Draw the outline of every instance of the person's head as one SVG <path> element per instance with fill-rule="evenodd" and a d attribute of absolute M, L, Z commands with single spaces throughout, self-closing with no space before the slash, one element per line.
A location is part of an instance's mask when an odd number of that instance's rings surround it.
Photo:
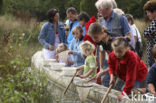
<path fill-rule="evenodd" d="M 151 53 L 156 63 L 156 45 L 154 45 L 151 51 Z"/>
<path fill-rule="evenodd" d="M 69 28 L 69 26 L 65 26 L 65 32 L 66 36 L 68 36 Z"/>
<path fill-rule="evenodd" d="M 129 42 L 132 40 L 128 37 L 118 37 L 114 39 L 111 45 L 116 57 L 118 58 L 122 58 L 125 54 L 129 48 Z"/>
<path fill-rule="evenodd" d="M 57 48 L 56 51 L 57 54 L 62 52 L 68 50 L 68 48 L 66 44 L 64 43 L 60 43 Z"/>
<path fill-rule="evenodd" d="M 114 12 L 121 15 L 125 15 L 124 11 L 122 9 L 116 8 L 115 7 Z"/>
<path fill-rule="evenodd" d="M 83 34 L 83 30 L 81 26 L 76 26 L 75 29 L 75 38 L 79 40 L 82 38 Z"/>
<path fill-rule="evenodd" d="M 113 8 L 117 7 L 118 6 L 114 4 L 116 4 L 115 0 L 98 0 L 95 4 L 96 8 L 97 8 L 99 13 L 102 14 L 103 17 L 106 18 L 107 18 L 111 15 Z"/>
<path fill-rule="evenodd" d="M 154 20 L 156 17 L 156 0 L 149 0 L 149 2 L 148 0 L 144 6 L 144 10 L 146 11 L 147 15 L 148 16 L 150 20 Z"/>
<path fill-rule="evenodd" d="M 59 20 L 59 14 L 58 10 L 54 9 L 49 9 L 51 10 L 48 10 L 47 14 L 47 18 L 49 22 L 53 23 L 54 22 L 58 22 Z"/>
<path fill-rule="evenodd" d="M 73 7 L 71 7 L 67 9 L 66 12 L 67 16 L 70 21 L 75 21 L 73 20 L 77 19 L 77 10 Z"/>
<path fill-rule="evenodd" d="M 95 47 L 91 42 L 87 41 L 83 42 L 80 46 L 80 50 L 81 48 L 82 54 L 84 54 L 86 56 L 92 55 L 95 49 Z"/>
<path fill-rule="evenodd" d="M 89 21 L 90 18 L 89 15 L 85 12 L 81 12 L 78 16 L 78 19 L 79 23 L 82 27 L 86 25 L 85 24 Z"/>
<path fill-rule="evenodd" d="M 134 23 L 134 19 L 132 15 L 130 14 L 126 14 L 126 17 L 130 25 L 133 25 Z"/>
<path fill-rule="evenodd" d="M 91 37 L 94 42 L 97 43 L 101 41 L 102 41 L 102 39 L 106 37 L 107 34 L 104 32 L 106 32 L 106 28 L 102 26 L 98 23 L 93 23 L 89 26 L 88 33 Z"/>

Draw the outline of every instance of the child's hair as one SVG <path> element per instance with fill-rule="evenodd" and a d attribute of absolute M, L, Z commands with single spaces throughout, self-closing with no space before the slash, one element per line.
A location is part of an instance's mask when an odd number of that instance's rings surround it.
<path fill-rule="evenodd" d="M 68 13 L 77 14 L 77 10 L 73 7 L 69 7 L 66 11 L 66 13 Z"/>
<path fill-rule="evenodd" d="M 116 8 L 115 7 L 114 12 L 118 14 L 125 15 L 124 11 L 122 9 Z"/>
<path fill-rule="evenodd" d="M 83 21 L 88 22 L 90 17 L 89 16 L 86 12 L 81 12 L 78 16 L 78 21 L 80 21 L 85 20 Z"/>
<path fill-rule="evenodd" d="M 60 43 L 57 48 L 56 51 L 57 54 L 62 52 L 68 50 L 68 48 L 66 44 L 64 43 Z"/>
<path fill-rule="evenodd" d="M 86 42 L 83 42 L 80 46 L 81 51 L 87 56 L 93 54 L 94 50 L 95 50 L 95 46 L 90 42 L 88 41 L 84 41 Z"/>
<path fill-rule="evenodd" d="M 98 23 L 93 23 L 89 26 L 88 33 L 91 37 L 92 36 L 96 34 L 99 34 L 103 32 L 101 31 L 107 31 L 107 28 L 103 26 L 102 26 Z"/>
<path fill-rule="evenodd" d="M 79 31 L 81 32 L 79 33 L 83 33 L 83 30 L 81 26 L 76 26 L 75 29 L 76 27 L 76 32 Z"/>
<path fill-rule="evenodd" d="M 76 26 L 72 31 L 72 34 L 75 35 L 76 30 Z"/>
<path fill-rule="evenodd" d="M 126 14 L 126 16 L 127 20 L 132 22 L 133 25 L 134 23 L 134 19 L 132 15 L 130 14 Z"/>
<path fill-rule="evenodd" d="M 121 47 L 128 48 L 129 46 L 129 42 L 131 41 L 130 37 L 116 37 L 113 41 L 111 45 L 113 49 L 116 48 Z"/>
<path fill-rule="evenodd" d="M 69 26 L 65 26 L 65 31 L 69 31 Z"/>
<path fill-rule="evenodd" d="M 151 53 L 154 59 L 156 59 L 156 44 L 155 44 L 152 49 Z"/>

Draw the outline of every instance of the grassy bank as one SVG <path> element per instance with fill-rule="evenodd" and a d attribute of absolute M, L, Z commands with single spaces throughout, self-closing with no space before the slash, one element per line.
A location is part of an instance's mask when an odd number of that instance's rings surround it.
<path fill-rule="evenodd" d="M 41 45 L 38 42 L 37 37 L 39 33 L 40 29 L 40 23 L 36 22 L 34 18 L 28 23 L 24 23 L 23 21 L 12 16 L 5 15 L 0 17 L 0 85 L 0 95 L 1 93 L 0 99 L 0 103 L 50 103 L 50 101 L 48 102 L 50 96 L 47 89 L 48 85 L 47 76 L 39 71 L 32 68 L 27 68 L 31 66 L 31 58 L 33 54 L 37 51 L 41 49 Z"/>

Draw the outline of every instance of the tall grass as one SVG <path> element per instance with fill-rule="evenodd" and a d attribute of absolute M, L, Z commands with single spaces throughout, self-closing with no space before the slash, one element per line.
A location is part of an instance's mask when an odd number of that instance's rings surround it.
<path fill-rule="evenodd" d="M 137 19 L 133 22 L 135 22 L 136 26 L 140 32 L 142 40 L 143 48 L 143 58 L 142 58 L 145 63 L 146 60 L 146 40 L 143 35 L 144 30 L 146 29 L 149 24 L 149 22 L 146 22 L 142 19 Z"/>
<path fill-rule="evenodd" d="M 37 36 L 39 32 L 41 27 L 40 22 L 38 22 L 34 19 L 32 19 L 28 22 L 26 24 L 23 20 L 22 22 L 22 19 L 18 19 L 11 15 L 3 15 L 5 16 L 0 16 L 0 35 L 5 34 L 7 32 L 16 33 L 14 34 L 19 33 L 24 33 L 26 38 L 28 42 L 32 41 L 34 41 L 32 42 L 37 41 Z"/>
<path fill-rule="evenodd" d="M 50 97 L 50 95 L 47 91 L 48 83 L 47 78 L 45 74 L 39 71 L 32 68 L 29 68 L 32 55 L 41 48 L 41 47 L 38 42 L 37 37 L 39 33 L 40 29 L 40 27 L 39 23 L 35 22 L 35 19 L 33 19 L 27 24 L 20 20 L 12 16 L 5 15 L 0 17 L 0 95 L 0 103 L 43 103 L 47 101 L 48 97 Z M 50 103 L 50 101 L 47 102 Z"/>

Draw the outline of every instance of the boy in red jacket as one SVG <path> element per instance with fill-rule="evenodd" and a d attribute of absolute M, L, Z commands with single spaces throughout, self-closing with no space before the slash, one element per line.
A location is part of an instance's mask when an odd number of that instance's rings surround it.
<path fill-rule="evenodd" d="M 111 53 L 110 53 L 108 62 L 109 66 L 110 81 L 110 85 L 111 84 L 115 82 L 114 77 L 116 74 L 121 80 L 125 81 L 125 84 L 122 93 L 118 95 L 118 100 L 121 101 L 124 97 L 125 95 L 129 95 L 133 87 L 137 87 L 137 86 L 139 83 L 139 81 L 144 81 L 147 75 L 148 70 L 147 69 L 146 65 L 144 64 L 142 60 L 141 61 L 137 54 L 130 50 L 129 51 L 129 46 L 130 38 L 126 37 L 125 38 L 121 37 L 117 37 L 119 38 L 115 38 L 112 43 L 113 52 Z"/>

